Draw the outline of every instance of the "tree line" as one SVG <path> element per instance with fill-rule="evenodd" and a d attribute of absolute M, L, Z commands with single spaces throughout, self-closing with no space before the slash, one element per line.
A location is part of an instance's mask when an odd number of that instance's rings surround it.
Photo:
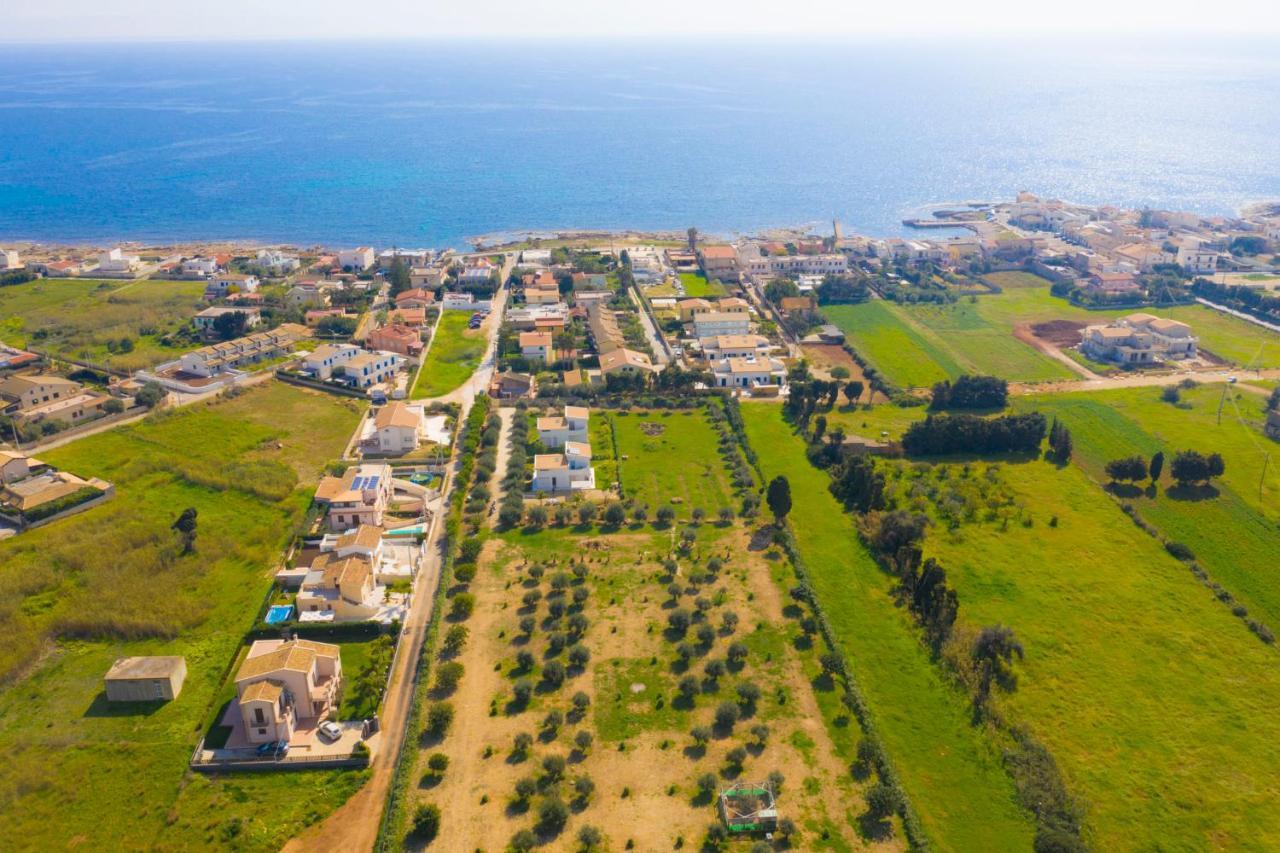
<path fill-rule="evenodd" d="M 1037 453 L 1046 431 L 1046 419 L 1041 413 L 1034 412 L 987 419 L 971 414 L 947 415 L 928 415 L 925 420 L 912 424 L 904 434 L 901 444 L 908 455 L 945 455 L 963 453 Z"/>
<path fill-rule="evenodd" d="M 962 375 L 954 381 L 945 380 L 935 384 L 932 389 L 930 408 L 934 410 L 951 409 L 1002 409 L 1007 405 L 1008 389 L 1007 381 L 994 376 L 974 375 Z"/>

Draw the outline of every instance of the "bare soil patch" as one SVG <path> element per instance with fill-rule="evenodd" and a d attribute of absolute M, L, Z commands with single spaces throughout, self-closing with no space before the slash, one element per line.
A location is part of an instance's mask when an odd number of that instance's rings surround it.
<path fill-rule="evenodd" d="M 656 422 L 648 421 L 644 421 L 639 424 L 640 431 L 647 436 L 652 437 L 656 437 L 662 435 L 666 429 L 665 425 Z"/>
<path fill-rule="evenodd" d="M 1085 324 L 1073 321 L 1061 320 L 1057 320 L 1036 324 L 1030 327 L 1031 333 L 1037 338 L 1060 348 L 1068 348 L 1078 345 L 1082 339 L 1082 334 Z M 1019 325 L 1018 329 L 1026 328 Z M 1019 335 L 1020 339 L 1027 340 Z"/>
<path fill-rule="evenodd" d="M 841 345 L 834 344 L 802 344 L 801 351 L 810 362 L 811 369 L 816 377 L 826 380 L 831 379 L 830 370 L 841 366 L 849 371 L 848 381 L 862 381 L 864 385 L 868 384 L 862 368 Z M 862 402 L 876 403 L 887 402 L 888 398 L 877 392 L 873 394 L 868 391 L 873 400 L 864 395 Z"/>

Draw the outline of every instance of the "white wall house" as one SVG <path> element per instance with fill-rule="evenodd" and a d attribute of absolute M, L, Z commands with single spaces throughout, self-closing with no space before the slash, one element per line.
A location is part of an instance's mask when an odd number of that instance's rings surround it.
<path fill-rule="evenodd" d="M 575 490 L 595 488 L 594 471 L 590 464 L 592 456 L 590 445 L 582 442 L 567 442 L 563 453 L 547 454 L 539 454 L 534 457 L 534 475 L 532 485 L 533 491 L 545 493 L 567 492 Z"/>
<path fill-rule="evenodd" d="M 140 260 L 138 256 L 124 254 L 120 248 L 114 248 L 100 254 L 98 268 L 100 272 L 109 273 L 122 273 L 133 272 L 139 266 Z"/>
<path fill-rule="evenodd" d="M 714 311 L 698 314 L 694 319 L 694 337 L 700 340 L 725 335 L 747 335 L 750 331 L 750 314 L 745 311 Z"/>
<path fill-rule="evenodd" d="M 302 365 L 303 371 L 320 380 L 327 380 L 331 378 L 335 369 L 344 366 L 362 352 L 361 348 L 352 344 L 326 344 L 320 346 L 304 357 Z"/>
<path fill-rule="evenodd" d="M 10 271 L 22 268 L 19 252 L 15 250 L 0 250 L 0 270 Z"/>
<path fill-rule="evenodd" d="M 563 416 L 547 416 L 537 418 L 536 425 L 540 442 L 547 448 L 560 448 L 571 442 L 583 443 L 588 442 L 589 408 L 576 406 L 565 406 Z"/>
<path fill-rule="evenodd" d="M 367 247 L 359 247 L 354 249 L 341 250 L 338 255 L 338 264 L 344 270 L 349 269 L 355 272 L 363 272 L 373 266 L 375 259 L 374 249 Z"/>

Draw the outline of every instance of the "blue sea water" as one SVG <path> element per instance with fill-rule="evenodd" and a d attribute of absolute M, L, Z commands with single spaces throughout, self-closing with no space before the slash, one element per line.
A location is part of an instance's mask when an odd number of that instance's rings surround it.
<path fill-rule="evenodd" d="M 1229 215 L 1248 201 L 1280 197 L 1280 55 L 1273 44 L 1186 45 L 1060 44 L 669 43 L 654 41 L 618 43 L 283 43 L 200 45 L 12 46 L 0 47 L 0 239 L 84 241 L 233 238 L 389 246 L 460 245 L 468 236 L 519 229 L 696 227 L 714 234 L 840 219 L 850 232 L 900 233 L 900 220 L 943 202 L 1008 197 L 1022 189 L 1083 202 L 1172 207 Z"/>

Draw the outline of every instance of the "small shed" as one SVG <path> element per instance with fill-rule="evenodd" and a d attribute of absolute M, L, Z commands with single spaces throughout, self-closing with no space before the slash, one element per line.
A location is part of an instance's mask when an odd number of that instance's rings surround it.
<path fill-rule="evenodd" d="M 176 698 L 181 691 L 187 672 L 184 658 L 180 656 L 137 656 L 118 659 L 105 676 L 105 688 L 108 701 L 118 702 L 167 701 Z"/>

